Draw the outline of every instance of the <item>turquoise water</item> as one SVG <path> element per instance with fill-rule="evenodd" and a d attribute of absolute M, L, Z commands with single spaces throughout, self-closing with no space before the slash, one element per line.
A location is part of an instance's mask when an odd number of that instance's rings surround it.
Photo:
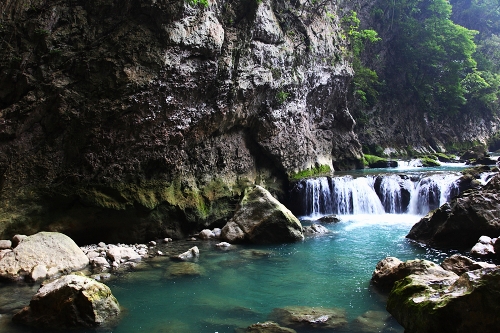
<path fill-rule="evenodd" d="M 108 284 L 118 300 L 127 310 L 127 314 L 114 332 L 120 333 L 137 332 L 233 332 L 236 328 L 267 320 L 270 313 L 275 307 L 296 306 L 332 307 L 346 309 L 349 322 L 369 310 L 385 311 L 385 298 L 370 286 L 371 275 L 378 261 L 387 256 L 396 256 L 402 260 L 424 258 L 441 261 L 447 254 L 429 250 L 403 238 L 419 217 L 406 215 L 344 216 L 341 223 L 329 225 L 330 234 L 307 239 L 303 242 L 276 246 L 239 246 L 226 251 L 216 249 L 213 242 L 197 242 L 201 255 L 197 263 L 205 272 L 204 276 L 169 279 L 164 278 L 165 269 L 174 263 L 167 261 L 154 263 L 155 268 L 138 273 L 131 273 Z M 403 332 L 402 328 L 393 321 L 387 323 L 383 332 Z M 342 332 L 359 332 L 359 328 L 347 328 Z M 191 242 L 186 244 L 186 249 L 192 246 Z"/>
<path fill-rule="evenodd" d="M 165 333 L 170 332 L 202 332 L 219 333 L 234 332 L 235 328 L 248 326 L 254 323 L 266 321 L 271 311 L 276 307 L 295 306 L 333 307 L 345 309 L 350 323 L 367 311 L 385 311 L 385 298 L 370 285 L 371 275 L 378 261 L 387 256 L 396 256 L 402 260 L 425 258 L 439 262 L 449 254 L 426 248 L 407 240 L 405 236 L 413 224 L 419 220 L 417 215 L 374 215 L 343 216 L 338 224 L 324 224 L 331 231 L 327 235 L 312 237 L 298 243 L 273 246 L 234 246 L 227 250 L 221 250 L 215 247 L 216 242 L 208 241 L 175 242 L 164 245 L 163 252 L 174 254 L 197 245 L 201 253 L 196 264 L 202 275 L 168 278 L 167 270 L 178 264 L 165 257 L 158 257 L 138 267 L 135 271 L 124 273 L 107 283 L 125 311 L 117 328 L 99 331 L 120 333 L 139 332 Z M 384 327 L 372 332 L 403 332 L 402 328 L 394 321 L 389 320 Z M 8 324 L 0 332 L 34 332 Z M 358 326 L 350 324 L 345 328 L 334 332 L 361 332 Z M 34 286 L 29 290 L 24 289 L 26 295 L 34 293 Z M 3 315 L 0 322 L 5 322 L 9 316 Z M 30 300 L 24 296 L 26 306 Z M 0 292 L 7 292 L 5 285 Z"/>

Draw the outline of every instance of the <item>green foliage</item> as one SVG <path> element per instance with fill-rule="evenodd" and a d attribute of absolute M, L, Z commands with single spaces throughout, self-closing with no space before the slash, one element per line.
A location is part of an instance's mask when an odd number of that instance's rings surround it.
<path fill-rule="evenodd" d="M 353 80 L 353 92 L 356 99 L 364 105 L 373 105 L 377 100 L 378 93 L 377 89 L 380 84 L 378 78 L 378 74 L 373 70 L 367 67 L 362 64 L 361 57 L 368 43 L 375 43 L 382 40 L 381 39 L 376 31 L 371 29 L 359 30 L 360 23 L 361 23 L 355 11 L 351 11 L 349 15 L 345 16 L 342 20 L 345 29 L 351 46 L 353 68 L 355 73 Z"/>
<path fill-rule="evenodd" d="M 200 6 L 208 7 L 209 5 L 208 0 L 187 0 L 187 1 L 190 5 L 195 6 L 202 5 Z"/>
<path fill-rule="evenodd" d="M 329 174 L 332 171 L 329 165 L 317 165 L 316 167 L 308 169 L 303 170 L 291 175 L 290 174 L 290 179 L 293 180 L 299 180 L 304 178 L 316 176 Z"/>
<path fill-rule="evenodd" d="M 384 10 L 385 15 L 380 16 L 385 30 L 392 30 L 394 38 L 390 46 L 390 53 L 397 56 L 387 69 L 388 82 L 393 81 L 397 86 L 390 87 L 391 92 L 400 96 L 410 96 L 418 101 L 420 108 L 432 111 L 436 114 L 453 114 L 459 112 L 461 107 L 466 103 L 466 90 L 462 83 L 468 74 L 474 71 L 476 67 L 476 61 L 472 58 L 476 48 L 474 37 L 477 32 L 456 24 L 451 20 L 452 8 L 448 0 L 378 0 L 377 8 Z"/>
<path fill-rule="evenodd" d="M 427 156 L 420 158 L 420 162 L 421 161 L 423 166 L 425 167 L 429 167 L 440 166 L 441 164 L 437 161 L 435 157 L 431 155 L 430 155 L 428 156 Z"/>
<path fill-rule="evenodd" d="M 366 161 L 365 165 L 373 165 L 379 162 L 387 162 L 387 160 L 388 159 L 373 155 L 365 154 L 364 157 L 364 161 Z"/>
<path fill-rule="evenodd" d="M 290 93 L 283 91 L 278 91 L 276 95 L 276 99 L 278 103 L 278 104 L 282 105 L 286 101 L 290 94 Z"/>

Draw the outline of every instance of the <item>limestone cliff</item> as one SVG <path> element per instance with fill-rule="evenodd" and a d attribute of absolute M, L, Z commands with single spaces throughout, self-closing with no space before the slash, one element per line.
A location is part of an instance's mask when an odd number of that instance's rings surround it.
<path fill-rule="evenodd" d="M 263 185 L 282 198 L 290 176 L 304 170 L 327 166 L 332 170 L 357 166 L 361 149 L 353 130 L 354 122 L 346 106 L 347 87 L 353 71 L 343 55 L 345 45 L 333 2 L 258 0 L 209 0 L 208 6 L 177 0 L 3 0 L 0 4 L 0 239 L 16 232 L 31 233 L 42 229 L 67 233 L 78 241 L 132 241 L 157 236 L 180 236 L 204 225 L 222 225 L 232 214 L 244 188 L 255 183 Z"/>

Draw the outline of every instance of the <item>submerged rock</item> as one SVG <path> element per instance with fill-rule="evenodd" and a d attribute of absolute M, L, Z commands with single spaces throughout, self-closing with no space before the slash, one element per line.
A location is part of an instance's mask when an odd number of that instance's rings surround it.
<path fill-rule="evenodd" d="M 12 280 L 17 280 L 25 278 L 33 280 L 43 279 L 58 274 L 79 270 L 85 267 L 89 264 L 89 260 L 82 250 L 70 238 L 63 234 L 52 232 L 40 232 L 25 239 L 15 247 L 12 251 L 7 253 L 0 260 L 0 278 Z"/>
<path fill-rule="evenodd" d="M 303 227 L 303 231 L 304 235 L 320 235 L 329 233 L 329 230 L 325 227 L 317 223 L 316 223 L 309 226 Z"/>
<path fill-rule="evenodd" d="M 466 191 L 448 203 L 446 203 L 436 210 L 431 212 L 414 225 L 407 236 L 408 238 L 429 244 L 439 246 L 450 246 L 460 248 L 471 248 L 481 236 L 497 237 L 500 233 L 500 175 L 496 174 L 482 189 Z"/>
<path fill-rule="evenodd" d="M 345 310 L 337 308 L 309 307 L 303 306 L 288 306 L 290 307 L 279 308 L 275 308 L 269 316 L 270 319 L 284 326 L 299 329 L 337 329 L 348 324 Z"/>
<path fill-rule="evenodd" d="M 64 329 L 78 327 L 98 327 L 112 325 L 117 319 L 120 312 L 120 308 L 118 302 L 107 286 L 92 279 L 87 277 L 72 275 L 68 275 L 42 286 L 30 301 L 30 305 L 14 315 L 13 320 L 14 322 L 40 328 L 55 329 Z"/>
<path fill-rule="evenodd" d="M 205 269 L 199 265 L 195 263 L 189 262 L 181 262 L 179 263 L 174 263 L 167 268 L 165 272 L 165 278 L 170 279 L 189 276 L 200 276 L 204 275 Z"/>
<path fill-rule="evenodd" d="M 266 190 L 260 186 L 255 186 L 252 188 L 247 189 L 238 209 L 233 217 L 222 230 L 221 234 L 221 238 L 228 242 L 246 242 L 262 244 L 274 243 L 291 242 L 303 240 L 302 226 L 299 220 L 282 204 L 277 200 Z"/>
<path fill-rule="evenodd" d="M 448 279 L 439 279 L 432 275 L 410 275 L 396 283 L 388 297 L 387 309 L 405 329 L 406 333 L 445 333 L 468 332 L 486 332 L 490 333 L 497 332 L 500 325 L 500 280 L 500 267 L 475 270 L 464 273 L 450 284 Z"/>
<path fill-rule="evenodd" d="M 265 321 L 267 322 L 253 324 L 245 329 L 238 329 L 237 328 L 236 333 L 296 333 L 296 331 L 290 328 L 282 327 L 276 323 L 271 321 Z"/>
<path fill-rule="evenodd" d="M 382 332 L 387 325 L 388 320 L 390 319 L 390 315 L 385 311 L 368 311 L 363 314 L 359 316 L 354 320 L 353 325 L 356 328 L 356 332 L 360 332 L 375 333 Z"/>

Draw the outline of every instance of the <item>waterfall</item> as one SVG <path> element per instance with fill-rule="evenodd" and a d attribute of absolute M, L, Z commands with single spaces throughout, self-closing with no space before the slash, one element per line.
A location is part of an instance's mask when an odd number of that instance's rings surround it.
<path fill-rule="evenodd" d="M 332 214 L 381 214 L 385 213 L 396 214 L 406 213 L 410 214 L 423 215 L 450 200 L 452 196 L 457 195 L 459 191 L 457 183 L 459 174 L 438 174 L 419 176 L 393 175 L 369 176 L 355 178 L 351 176 L 333 177 L 324 177 L 302 180 L 296 191 L 303 201 L 302 207 L 306 211 L 296 212 L 300 215 L 316 216 Z"/>

